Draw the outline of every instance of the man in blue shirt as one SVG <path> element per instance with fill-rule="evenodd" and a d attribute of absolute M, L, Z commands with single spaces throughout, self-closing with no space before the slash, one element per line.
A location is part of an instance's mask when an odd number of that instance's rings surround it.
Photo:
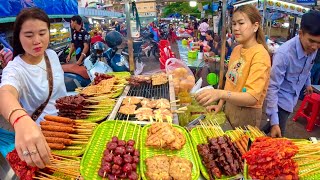
<path fill-rule="evenodd" d="M 274 55 L 270 78 L 270 82 L 266 98 L 266 112 L 267 116 L 270 120 L 263 129 L 267 135 L 270 132 L 271 137 L 281 137 L 285 134 L 286 122 L 290 114 L 293 110 L 297 102 L 301 89 L 306 85 L 306 89 L 305 93 L 312 93 L 310 71 L 314 63 L 314 61 L 318 48 L 320 48 L 320 23 L 318 23 L 320 18 L 320 12 L 313 11 L 307 13 L 302 16 L 301 24 L 301 28 L 299 32 L 299 35 L 291 39 L 278 48 Z"/>

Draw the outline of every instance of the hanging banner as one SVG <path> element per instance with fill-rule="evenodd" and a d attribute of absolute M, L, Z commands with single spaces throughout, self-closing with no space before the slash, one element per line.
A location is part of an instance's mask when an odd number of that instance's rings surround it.
<path fill-rule="evenodd" d="M 73 15 L 78 14 L 78 1 L 76 0 L 1 0 L 0 7 L 0 18 L 11 17 L 15 17 L 23 8 L 34 7 L 38 7 L 42 9 L 49 15 Z"/>

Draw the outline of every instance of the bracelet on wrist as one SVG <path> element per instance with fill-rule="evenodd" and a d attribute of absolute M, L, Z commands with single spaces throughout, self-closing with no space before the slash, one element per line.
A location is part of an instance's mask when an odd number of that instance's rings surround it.
<path fill-rule="evenodd" d="M 227 95 L 226 100 L 230 99 L 231 95 L 231 91 L 227 91 Z"/>
<path fill-rule="evenodd" d="M 86 57 L 86 54 L 84 53 L 80 53 L 85 57 Z"/>
<path fill-rule="evenodd" d="M 15 119 L 12 125 L 14 127 L 15 124 L 22 118 L 26 116 L 28 116 L 28 114 L 24 114 L 20 116 Z"/>
<path fill-rule="evenodd" d="M 25 112 L 26 113 L 27 113 L 25 109 L 21 108 L 18 108 L 11 110 L 8 116 L 8 121 L 11 123 L 10 119 L 11 117 L 15 112 L 20 110 Z"/>

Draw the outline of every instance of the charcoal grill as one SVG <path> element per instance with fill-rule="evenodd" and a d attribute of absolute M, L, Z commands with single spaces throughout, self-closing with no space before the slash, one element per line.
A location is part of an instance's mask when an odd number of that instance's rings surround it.
<path fill-rule="evenodd" d="M 126 96 L 130 96 L 143 97 L 151 99 L 157 99 L 164 98 L 169 100 L 170 102 L 175 100 L 175 96 L 174 89 L 172 81 L 172 76 L 169 76 L 169 81 L 165 84 L 157 86 L 152 86 L 152 84 L 143 84 L 139 86 L 133 86 L 127 85 L 123 93 L 118 100 L 109 117 L 108 120 L 116 120 L 114 119 L 123 120 L 127 120 L 134 123 L 143 125 L 148 123 L 149 125 L 150 121 L 140 121 L 135 118 L 134 115 L 127 117 L 129 116 L 119 113 L 118 112 L 123 100 Z M 178 124 L 178 116 L 174 112 L 173 117 L 173 122 L 174 124 Z M 176 104 L 172 103 L 171 109 L 172 111 L 176 110 Z"/>

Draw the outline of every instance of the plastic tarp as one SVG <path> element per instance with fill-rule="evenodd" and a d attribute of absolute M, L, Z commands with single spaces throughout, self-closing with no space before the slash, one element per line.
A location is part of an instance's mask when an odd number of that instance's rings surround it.
<path fill-rule="evenodd" d="M 0 18 L 16 16 L 21 10 L 21 9 L 29 7 L 38 7 L 44 10 L 49 15 L 71 15 L 78 14 L 78 1 L 76 0 L 0 0 Z"/>

